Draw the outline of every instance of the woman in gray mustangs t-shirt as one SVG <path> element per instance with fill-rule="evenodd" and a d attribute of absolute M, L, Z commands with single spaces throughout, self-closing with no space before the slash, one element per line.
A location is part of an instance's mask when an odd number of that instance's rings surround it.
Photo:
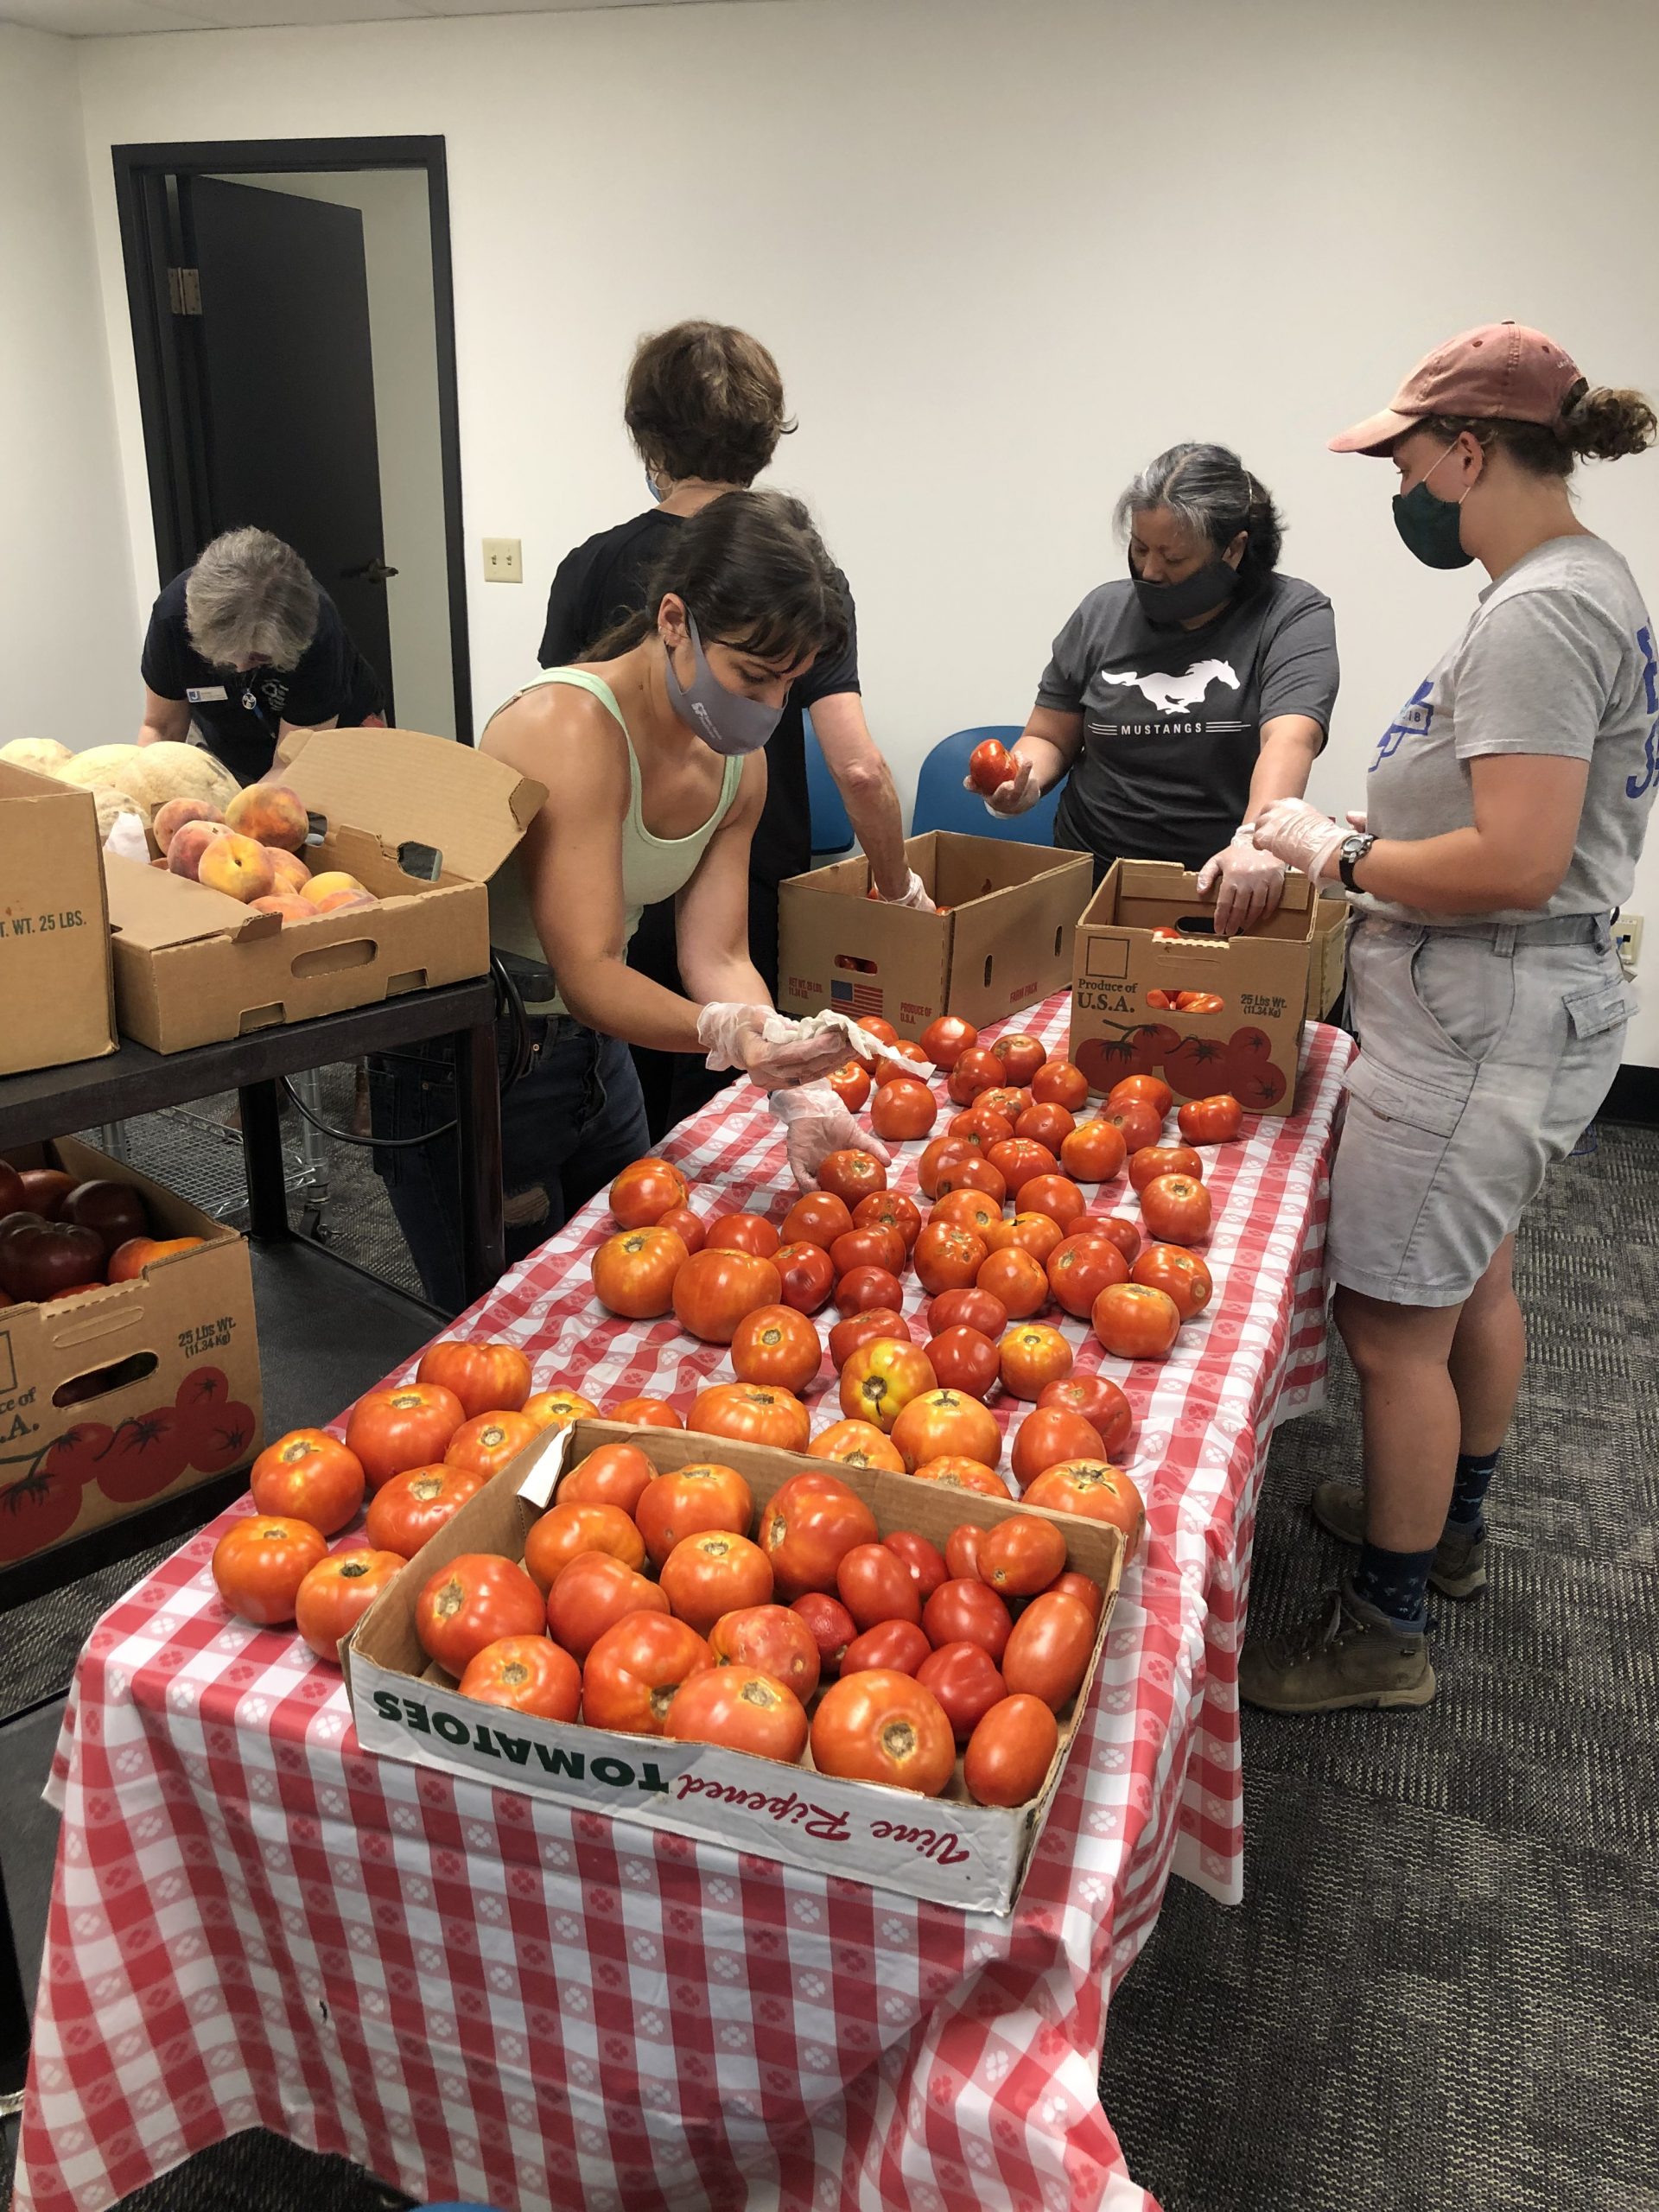
<path fill-rule="evenodd" d="M 1561 348 L 1542 334 L 1507 322 L 1463 334 L 1420 363 L 1389 409 L 1332 442 L 1335 449 L 1391 457 L 1400 474 L 1395 520 L 1408 550 L 1436 569 L 1481 563 L 1490 579 L 1454 643 L 1436 658 L 1380 735 L 1353 836 L 1300 800 L 1268 808 L 1255 836 L 1282 861 L 1346 885 L 1358 914 L 1350 954 L 1351 1000 L 1360 1043 L 1333 1174 L 1326 1252 L 1337 1319 L 1361 1380 L 1364 1490 L 1326 1481 L 1313 1500 L 1322 1525 L 1359 1549 L 1356 1569 L 1300 1633 L 1246 1649 L 1239 1683 L 1251 1702 L 1285 1711 L 1427 1703 L 1436 1687 L 1426 1646 L 1427 1589 L 1471 1599 L 1486 1585 L 1484 1503 L 1513 1413 L 1525 1359 L 1525 1330 L 1510 1277 L 1516 1228 L 1551 1163 L 1565 1156 L 1599 1107 L 1618 1065 L 1633 998 L 1611 944 L 1611 916 L 1629 893 L 1659 778 L 1659 652 L 1641 592 L 1622 556 L 1580 523 L 1567 489 L 1575 460 L 1636 454 L 1655 441 L 1656 415 L 1640 394 L 1590 387 Z"/>

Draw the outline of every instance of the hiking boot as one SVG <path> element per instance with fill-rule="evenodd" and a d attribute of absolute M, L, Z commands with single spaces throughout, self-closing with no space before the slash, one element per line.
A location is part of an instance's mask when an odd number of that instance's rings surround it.
<path fill-rule="evenodd" d="M 1488 1586 L 1485 1563 L 1486 1532 L 1484 1524 L 1475 1535 L 1447 1526 L 1437 1544 L 1429 1574 L 1430 1584 L 1442 1597 L 1460 1601 L 1476 1596 Z M 1310 1502 L 1310 1510 L 1319 1524 L 1339 1541 L 1357 1548 L 1364 1541 L 1364 1497 L 1361 1488 L 1332 1478 L 1319 1484 Z"/>
<path fill-rule="evenodd" d="M 1428 1659 L 1427 1630 L 1404 1633 L 1382 1611 L 1357 1599 L 1346 1580 L 1306 1622 L 1285 1635 L 1246 1645 L 1239 1667 L 1239 1694 L 1252 1706 L 1280 1713 L 1318 1713 L 1356 1707 L 1386 1708 L 1426 1706 L 1435 1694 L 1436 1679 Z"/>

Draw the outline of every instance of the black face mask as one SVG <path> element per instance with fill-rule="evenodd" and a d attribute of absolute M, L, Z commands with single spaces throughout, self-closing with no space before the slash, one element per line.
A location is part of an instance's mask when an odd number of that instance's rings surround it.
<path fill-rule="evenodd" d="M 1217 557 L 1179 582 L 1153 582 L 1136 575 L 1131 563 L 1130 575 L 1140 608 L 1149 622 L 1158 626 L 1175 626 L 1220 607 L 1234 597 L 1241 582 L 1238 570 Z"/>

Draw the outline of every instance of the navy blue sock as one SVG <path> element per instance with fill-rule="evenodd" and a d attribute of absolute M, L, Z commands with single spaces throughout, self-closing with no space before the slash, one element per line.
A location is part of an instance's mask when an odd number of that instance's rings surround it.
<path fill-rule="evenodd" d="M 1433 1555 L 1433 1548 L 1420 1552 L 1396 1552 L 1364 1541 L 1351 1585 L 1356 1597 L 1385 1613 L 1402 1630 L 1419 1630 L 1426 1624 L 1427 1579 Z"/>
<path fill-rule="evenodd" d="M 1497 1450 L 1486 1454 L 1459 1454 L 1452 1496 L 1448 1515 L 1448 1525 L 1457 1528 L 1459 1533 L 1478 1534 L 1484 1522 L 1483 1503 L 1497 1466 L 1500 1452 Z"/>

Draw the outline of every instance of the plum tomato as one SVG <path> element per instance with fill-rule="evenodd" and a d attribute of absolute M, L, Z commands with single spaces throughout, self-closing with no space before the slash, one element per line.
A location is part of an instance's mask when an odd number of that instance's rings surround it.
<path fill-rule="evenodd" d="M 1005 1601 L 982 1580 L 957 1578 L 944 1582 L 928 1599 L 922 1611 L 922 1624 L 935 1649 L 957 1641 L 971 1641 L 984 1649 L 994 1661 L 1000 1662 L 1014 1625 Z"/>
<path fill-rule="evenodd" d="M 1052 1591 L 1066 1592 L 1078 1599 L 1089 1611 L 1092 1624 L 1097 1628 L 1104 1602 L 1104 1591 L 1091 1578 L 1077 1570 L 1068 1570 L 1057 1577 L 1049 1586 Z"/>
<path fill-rule="evenodd" d="M 836 1592 L 861 1631 L 889 1619 L 920 1623 L 922 1608 L 918 1586 L 904 1560 L 880 1541 L 856 1545 L 842 1555 L 836 1568 Z"/>
<path fill-rule="evenodd" d="M 957 1744 L 965 1744 L 985 1713 L 1007 1695 L 1006 1687 L 995 1662 L 982 1645 L 964 1641 L 934 1648 L 914 1670 L 916 1679 L 936 1696 L 950 1723 Z"/>
<path fill-rule="evenodd" d="M 902 1560 L 916 1585 L 923 1603 L 949 1575 L 945 1560 L 929 1540 L 916 1532 L 895 1531 L 881 1541 Z"/>
<path fill-rule="evenodd" d="M 888 1618 L 861 1631 L 849 1643 L 840 1662 L 839 1673 L 843 1678 L 869 1669 L 886 1669 L 914 1676 L 931 1649 L 919 1623 Z"/>
<path fill-rule="evenodd" d="M 944 1554 L 948 1571 L 947 1579 L 977 1580 L 977 1554 L 985 1532 L 976 1523 L 964 1522 L 958 1525 L 947 1537 Z"/>
<path fill-rule="evenodd" d="M 1095 1637 L 1096 1622 L 1086 1605 L 1067 1592 L 1052 1592 L 1033 1597 L 1014 1627 L 1000 1661 L 1009 1694 L 1033 1694 L 1056 1713 L 1074 1696 L 1086 1674 Z"/>
<path fill-rule="evenodd" d="M 1018 772 L 1016 765 L 1007 748 L 998 739 L 989 738 L 980 741 L 971 751 L 968 763 L 969 779 L 976 791 L 985 797 L 992 796 L 1006 783 L 1014 779 Z"/>
<path fill-rule="evenodd" d="M 964 1757 L 964 1781 L 972 1799 L 982 1804 L 1012 1808 L 1028 1802 L 1039 1795 L 1058 1747 L 1058 1726 L 1050 1708 L 1033 1695 L 1007 1695 L 985 1713 L 969 1738 Z"/>

